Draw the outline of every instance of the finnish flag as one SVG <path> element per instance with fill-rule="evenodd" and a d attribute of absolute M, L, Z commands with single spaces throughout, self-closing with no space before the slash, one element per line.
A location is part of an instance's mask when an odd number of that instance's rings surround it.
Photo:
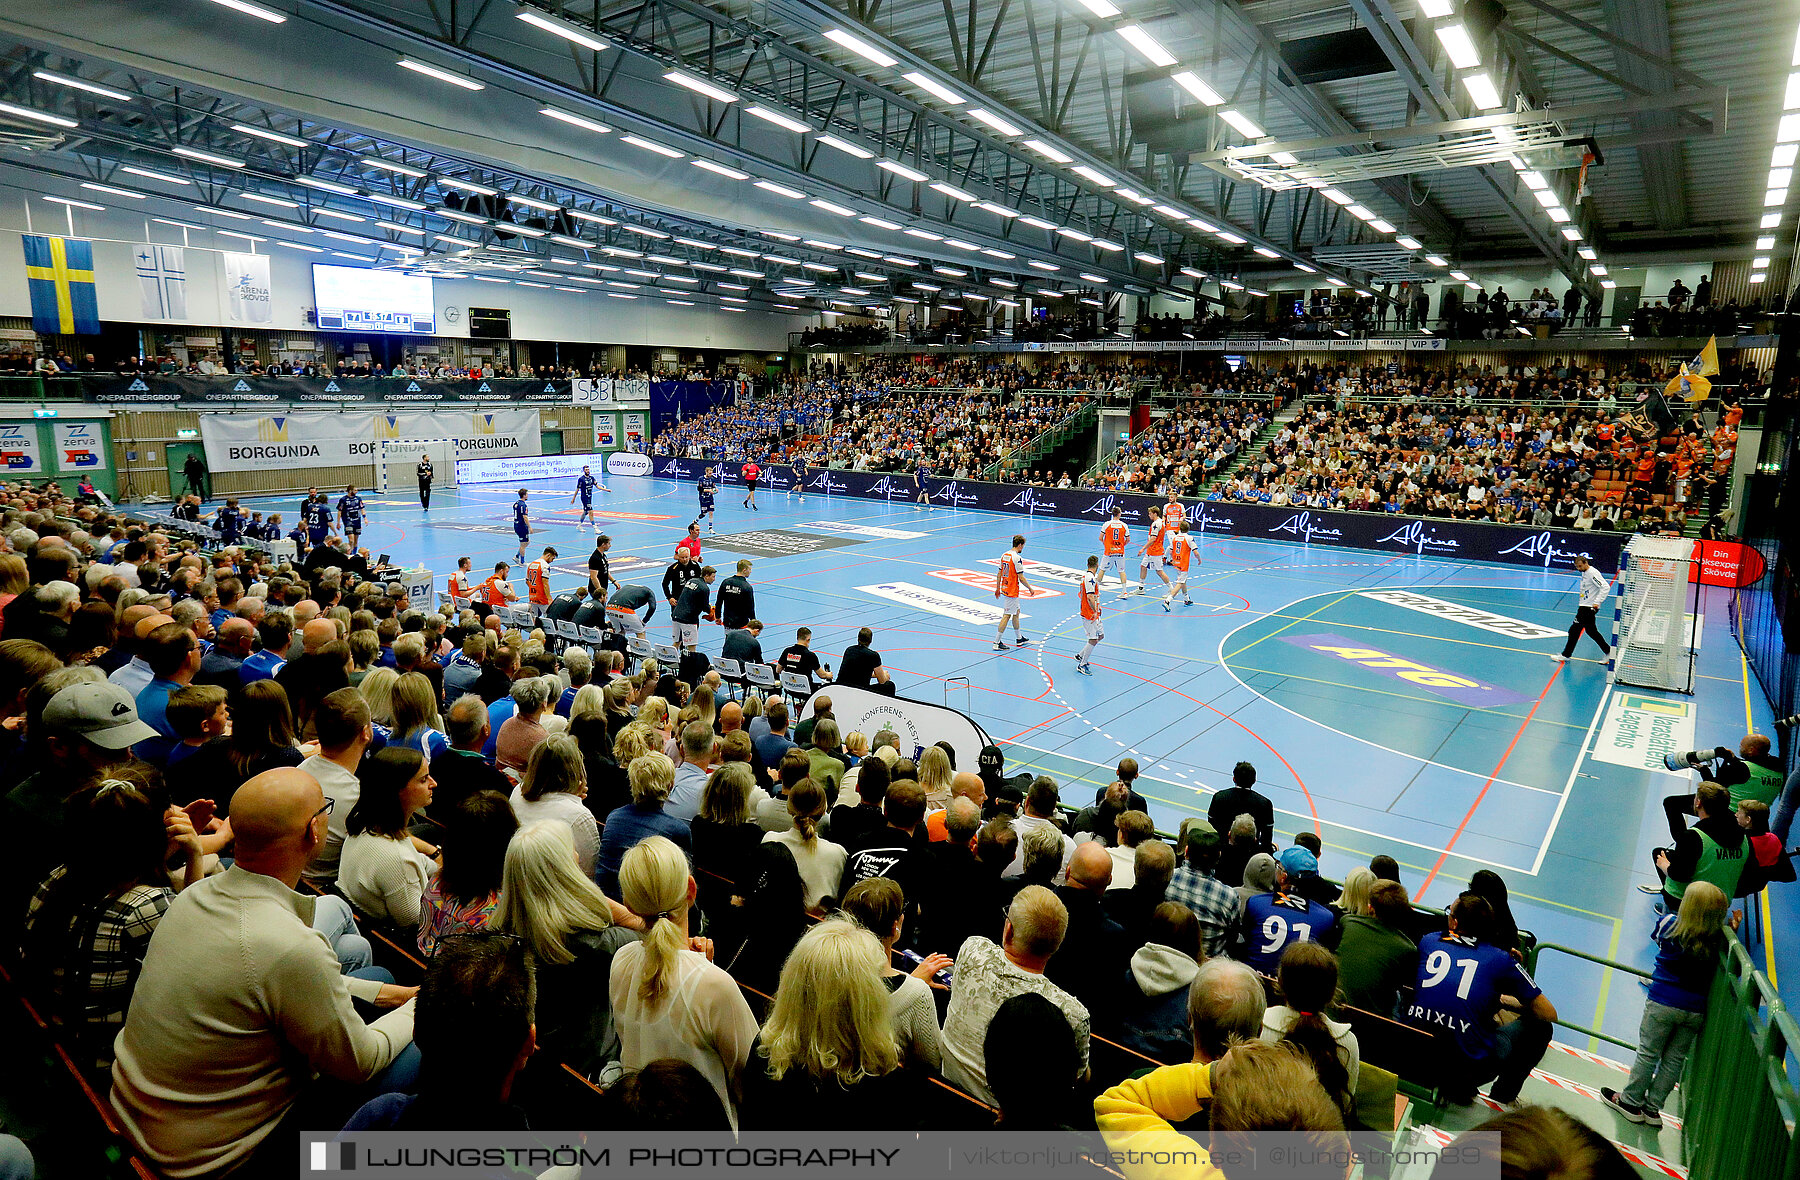
<path fill-rule="evenodd" d="M 135 249 L 134 260 L 140 283 L 142 314 L 144 319 L 167 320 L 185 320 L 187 316 L 184 248 L 176 246 L 153 244 L 139 244 Z"/>

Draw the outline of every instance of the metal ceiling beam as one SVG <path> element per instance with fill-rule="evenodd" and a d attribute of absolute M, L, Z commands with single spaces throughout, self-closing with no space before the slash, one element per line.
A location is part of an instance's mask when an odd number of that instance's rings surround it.
<path fill-rule="evenodd" d="M 1272 96 L 1321 135 L 1331 136 L 1353 134 L 1357 128 L 1326 98 L 1314 91 L 1284 64 L 1278 43 L 1244 11 L 1239 0 L 1170 0 L 1173 12 L 1192 19 L 1197 27 L 1215 16 L 1247 37 L 1252 38 L 1268 62 L 1274 63 L 1277 84 L 1271 88 Z M 1411 182 L 1393 177 L 1375 181 L 1377 187 L 1420 225 L 1421 232 L 1456 243 L 1462 236 L 1462 226 L 1433 200 L 1413 201 Z"/>
<path fill-rule="evenodd" d="M 1658 89 L 1674 83 L 1674 71 L 1654 64 L 1647 54 L 1667 61 L 1671 55 L 1670 31 L 1666 0 L 1600 0 L 1607 21 L 1621 38 L 1642 51 L 1630 53 L 1615 49 L 1616 73 L 1636 86 Z M 1637 148 L 1640 177 L 1653 219 L 1661 230 L 1675 230 L 1687 224 L 1689 213 L 1683 173 L 1685 161 L 1680 143 L 1650 143 Z M 1673 117 L 1664 113 L 1651 113 L 1637 119 L 1636 130 L 1652 132 L 1669 128 Z"/>
<path fill-rule="evenodd" d="M 1171 203 L 1194 203 L 1191 198 L 1134 175 L 1125 166 L 1093 153 L 1085 146 L 1069 140 L 1011 104 L 880 33 L 847 17 L 827 0 L 770 0 L 772 10 L 808 29 L 845 28 L 902 62 L 905 68 L 921 72 L 948 87 L 977 94 L 987 110 L 1025 129 L 1028 134 L 1058 146 L 1079 163 L 1123 175 L 1148 195 L 1159 195 Z M 1222 216 L 1206 216 L 1208 221 L 1224 221 L 1224 227 L 1246 240 L 1247 244 L 1292 253 L 1290 244 L 1266 238 L 1251 228 Z M 1218 247 L 1208 239 L 1189 232 L 1173 231 L 1185 241 L 1216 255 Z M 1101 199 L 1114 205 L 1126 216 L 1141 216 L 1141 211 L 1108 194 Z M 1123 128 L 1115 128 L 1114 133 L 1121 146 L 1127 142 Z M 1048 167 L 1026 158 L 1027 165 L 1042 171 Z M 1119 104 L 1118 119 L 1125 117 L 1124 106 Z"/>
<path fill-rule="evenodd" d="M 1361 18 L 1423 111 L 1436 120 L 1449 121 L 1459 108 L 1389 0 L 1349 0 L 1352 9 Z M 1529 206 L 1520 203 L 1519 186 L 1510 173 L 1502 178 L 1492 166 L 1481 166 L 1475 171 L 1535 248 L 1575 285 L 1597 289 L 1560 235 L 1546 229 L 1547 222 L 1534 200 Z"/>

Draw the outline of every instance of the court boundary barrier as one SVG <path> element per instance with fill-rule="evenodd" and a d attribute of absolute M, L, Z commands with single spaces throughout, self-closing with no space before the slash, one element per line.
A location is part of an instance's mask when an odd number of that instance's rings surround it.
<path fill-rule="evenodd" d="M 1575 556 L 1585 556 L 1603 569 L 1615 569 L 1628 534 L 1544 529 L 1394 514 L 1299 508 L 1182 498 L 1190 525 L 1197 534 L 1335 547 L 1571 570 Z M 1123 521 L 1141 527 L 1148 521 L 1148 509 L 1166 503 L 1162 496 L 1072 488 L 1066 489 L 929 477 L 925 486 L 933 505 L 1093 523 L 1096 529 L 1118 508 Z M 805 487 L 806 492 L 912 505 L 919 495 L 913 473 L 870 472 L 836 468 L 810 468 Z M 738 461 L 652 456 L 650 476 L 697 482 L 703 471 L 714 470 L 721 485 L 742 487 Z M 758 485 L 774 493 L 792 488 L 791 468 L 784 464 L 763 464 Z"/>
<path fill-rule="evenodd" d="M 1800 1099 L 1786 1066 L 1790 1051 L 1800 1044 L 1800 1028 L 1783 1004 L 1775 988 L 1737 937 L 1730 936 L 1709 997 L 1705 1020 L 1689 1059 L 1682 1085 L 1686 1097 L 1683 1156 L 1692 1176 L 1704 1179 L 1731 1177 L 1735 1180 L 1793 1180 L 1800 1175 L 1800 1137 L 1791 1129 L 1800 1112 Z"/>

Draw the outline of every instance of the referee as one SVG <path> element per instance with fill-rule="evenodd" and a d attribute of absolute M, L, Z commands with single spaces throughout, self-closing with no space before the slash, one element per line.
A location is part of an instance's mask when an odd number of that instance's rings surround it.
<path fill-rule="evenodd" d="M 1553 657 L 1558 662 L 1564 662 L 1572 656 L 1582 632 L 1589 634 L 1609 658 L 1612 650 L 1596 627 L 1596 612 L 1606 601 L 1610 584 L 1609 579 L 1593 568 L 1585 556 L 1576 556 L 1573 566 L 1580 576 L 1578 609 L 1575 621 L 1569 626 L 1567 643 L 1563 652 Z"/>

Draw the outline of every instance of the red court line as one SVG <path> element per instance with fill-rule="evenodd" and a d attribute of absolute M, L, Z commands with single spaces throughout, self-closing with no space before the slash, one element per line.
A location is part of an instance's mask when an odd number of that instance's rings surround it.
<path fill-rule="evenodd" d="M 1094 665 L 1147 683 L 1188 700 L 1216 714 L 1223 719 L 1230 722 L 1248 734 L 1277 758 L 1293 777 L 1307 802 L 1315 833 L 1323 835 L 1315 802 L 1304 782 L 1297 772 L 1281 753 L 1259 734 L 1230 714 L 1177 689 L 1168 687 L 1153 679 L 1103 664 Z"/>
<path fill-rule="evenodd" d="M 1013 735 L 1005 740 L 1010 743 L 1015 742 L 1024 736 L 1055 722 L 1075 711 L 1071 707 L 1027 729 Z"/>
<path fill-rule="evenodd" d="M 1420 901 L 1451 853 L 1458 840 L 1475 814 L 1492 783 L 1496 781 L 1555 680 L 1566 665 L 1559 662 L 1497 764 L 1448 842 L 1444 850 L 1428 874 L 1414 898 L 1415 903 Z"/>

